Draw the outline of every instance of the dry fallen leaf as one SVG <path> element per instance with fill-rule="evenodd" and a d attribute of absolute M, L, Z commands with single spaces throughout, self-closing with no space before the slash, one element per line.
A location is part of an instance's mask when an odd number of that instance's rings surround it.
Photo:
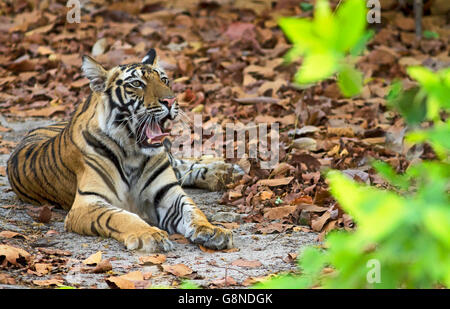
<path fill-rule="evenodd" d="M 162 267 L 164 271 L 172 274 L 178 277 L 183 277 L 192 273 L 193 273 L 193 270 L 187 266 L 183 264 L 177 264 L 173 265 L 162 265 Z"/>
<path fill-rule="evenodd" d="M 189 242 L 189 241 L 184 235 L 178 234 L 171 234 L 170 236 L 169 234 L 169 239 L 176 242 L 180 244 L 188 244 Z"/>
<path fill-rule="evenodd" d="M 259 180 L 257 183 L 258 185 L 263 186 L 263 185 L 268 186 L 277 186 L 286 185 L 290 183 L 294 178 L 294 177 L 290 176 L 292 177 L 279 178 L 271 179 L 267 179 Z"/>
<path fill-rule="evenodd" d="M 83 261 L 84 264 L 87 265 L 96 265 L 100 263 L 102 259 L 102 251 L 99 251 L 93 254 Z"/>
<path fill-rule="evenodd" d="M 257 224 L 255 227 L 255 231 L 256 233 L 267 234 L 271 234 L 277 232 L 277 233 L 281 233 L 291 229 L 295 226 L 294 225 L 288 224 L 283 224 L 279 222 L 275 222 L 273 223 L 267 224 L 263 223 L 261 224 Z"/>
<path fill-rule="evenodd" d="M 142 265 L 157 265 L 161 264 L 165 262 L 167 257 L 163 254 L 155 254 L 153 255 L 147 256 L 143 256 L 139 257 L 139 264 Z"/>
<path fill-rule="evenodd" d="M 202 252 L 209 253 L 214 253 L 219 251 L 213 249 L 207 248 L 201 245 L 198 245 L 198 246 Z"/>
<path fill-rule="evenodd" d="M 26 236 L 16 232 L 8 231 L 1 231 L 0 234 L 0 238 L 9 238 L 20 237 L 25 239 L 29 239 Z"/>
<path fill-rule="evenodd" d="M 267 279 L 266 277 L 247 277 L 242 283 L 243 286 L 247 287 L 263 281 Z"/>
<path fill-rule="evenodd" d="M 262 191 L 260 195 L 262 201 L 268 200 L 272 198 L 274 195 L 275 194 L 271 191 Z"/>
<path fill-rule="evenodd" d="M 282 260 L 286 262 L 287 263 L 295 263 L 297 259 L 298 254 L 296 253 L 288 253 L 288 255 Z"/>
<path fill-rule="evenodd" d="M 261 262 L 257 260 L 252 260 L 238 259 L 234 261 L 233 260 L 232 265 L 235 266 L 247 268 L 254 268 L 262 266 L 262 264 Z"/>
<path fill-rule="evenodd" d="M 51 219 L 52 215 L 51 209 L 47 206 L 45 205 L 40 208 L 39 213 L 37 218 L 38 222 L 45 223 L 49 223 Z"/>
<path fill-rule="evenodd" d="M 52 265 L 48 263 L 35 263 L 34 266 L 35 270 L 38 275 L 43 275 L 47 274 L 52 268 Z"/>
<path fill-rule="evenodd" d="M 312 229 L 317 232 L 320 232 L 325 224 L 330 218 L 331 217 L 331 213 L 328 211 L 327 211 L 323 214 L 317 219 L 316 220 L 312 220 L 311 225 Z"/>
<path fill-rule="evenodd" d="M 0 244 L 0 266 L 4 266 L 5 267 L 10 266 L 7 264 L 11 264 L 15 266 L 20 267 L 24 266 L 30 261 L 31 257 L 30 253 L 20 248 L 15 247 L 7 245 Z"/>
<path fill-rule="evenodd" d="M 7 274 L 0 273 L 0 284 L 16 285 L 16 280 L 11 276 Z"/>
<path fill-rule="evenodd" d="M 143 273 L 139 271 L 135 271 L 119 276 L 111 276 L 106 279 L 107 284 L 112 288 L 127 289 L 135 289 L 136 287 L 135 283 L 141 285 L 142 285 L 142 281 L 144 281 L 144 277 L 145 277 Z M 147 284 L 143 284 L 147 286 L 150 284 L 148 283 Z"/>
<path fill-rule="evenodd" d="M 58 249 L 52 248 L 48 248 L 38 247 L 37 249 L 41 252 L 45 254 L 52 255 L 69 256 L 73 254 L 70 251 Z"/>
<path fill-rule="evenodd" d="M 128 273 L 121 276 L 119 276 L 123 279 L 129 280 L 132 281 L 139 281 L 144 280 L 144 276 L 142 272 L 140 271 L 135 271 Z"/>
<path fill-rule="evenodd" d="M 211 284 L 212 285 L 218 288 L 222 288 L 228 286 L 236 286 L 237 284 L 236 280 L 230 276 L 226 276 L 228 277 L 212 281 Z"/>
<path fill-rule="evenodd" d="M 109 259 L 105 259 L 98 263 L 95 268 L 90 272 L 95 273 L 102 273 L 107 272 L 111 270 L 112 270 L 112 266 Z"/>
<path fill-rule="evenodd" d="M 63 279 L 52 278 L 54 279 L 38 280 L 33 280 L 32 283 L 39 286 L 58 286 L 63 285 Z"/>
<path fill-rule="evenodd" d="M 135 286 L 133 282 L 129 280 L 122 278 L 120 277 L 122 276 L 111 276 L 106 279 L 105 280 L 109 287 L 110 286 L 111 288 L 128 289 L 135 289 Z"/>
<path fill-rule="evenodd" d="M 295 212 L 297 208 L 296 206 L 279 206 L 281 207 L 267 208 L 266 207 L 267 210 L 264 215 L 264 218 L 271 220 L 275 220 L 280 219 L 287 217 Z"/>

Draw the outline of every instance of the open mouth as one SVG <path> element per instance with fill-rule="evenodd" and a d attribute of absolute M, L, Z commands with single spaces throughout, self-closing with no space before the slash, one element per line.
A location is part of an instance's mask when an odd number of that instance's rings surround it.
<path fill-rule="evenodd" d="M 160 147 L 165 137 L 170 134 L 167 132 L 163 132 L 164 124 L 167 119 L 167 117 L 158 122 L 154 120 L 143 123 L 138 129 L 139 145 L 144 148 L 155 147 Z"/>

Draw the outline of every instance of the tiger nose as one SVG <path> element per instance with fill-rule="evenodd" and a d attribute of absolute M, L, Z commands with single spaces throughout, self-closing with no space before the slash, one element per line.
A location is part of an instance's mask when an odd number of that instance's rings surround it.
<path fill-rule="evenodd" d="M 176 97 L 171 97 L 169 98 L 165 98 L 160 100 L 160 102 L 166 104 L 170 109 L 171 107 L 175 102 L 176 100 Z"/>

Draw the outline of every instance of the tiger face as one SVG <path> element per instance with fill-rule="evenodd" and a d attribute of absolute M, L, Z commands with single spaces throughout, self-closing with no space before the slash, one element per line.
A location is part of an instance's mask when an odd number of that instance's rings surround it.
<path fill-rule="evenodd" d="M 162 141 L 169 133 L 165 132 L 166 121 L 175 119 L 178 114 L 179 107 L 175 96 L 170 87 L 170 81 L 163 69 L 157 63 L 155 50 L 151 49 L 140 63 L 117 66 L 107 71 L 97 62 L 88 56 L 84 56 L 82 68 L 84 74 L 90 81 L 90 86 L 94 93 L 100 94 L 107 107 L 107 114 L 103 130 L 111 133 L 122 141 L 132 139 L 136 145 L 147 153 L 153 153 L 162 146 Z"/>

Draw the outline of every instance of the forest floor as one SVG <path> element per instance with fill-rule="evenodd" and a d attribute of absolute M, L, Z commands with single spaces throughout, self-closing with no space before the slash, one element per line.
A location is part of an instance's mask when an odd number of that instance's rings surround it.
<path fill-rule="evenodd" d="M 187 193 L 191 196 L 210 221 L 232 228 L 235 248 L 229 252 L 211 251 L 190 243 L 180 235 L 172 236 L 174 248 L 171 252 L 155 255 L 129 251 L 120 243 L 113 239 L 81 235 L 64 231 L 65 210 L 55 208 L 51 209 L 51 215 L 46 224 L 38 220 L 40 208 L 28 205 L 20 201 L 11 189 L 6 176 L 0 172 L 0 240 L 7 240 L 7 245 L 23 249 L 34 257 L 16 267 L 0 270 L 0 288 L 28 288 L 66 286 L 81 288 L 108 288 L 108 281 L 110 286 L 130 284 L 127 280 L 112 284 L 108 278 L 116 276 L 127 275 L 136 288 L 163 286 L 175 287 L 185 279 L 199 286 L 207 288 L 244 288 L 271 274 L 296 271 L 296 256 L 304 246 L 317 243 L 317 232 L 305 232 L 300 229 L 274 234 L 263 234 L 256 232 L 255 223 L 245 223 L 242 219 L 243 215 L 235 214 L 234 206 L 220 205 L 221 192 L 210 192 L 198 189 L 186 189 Z M 12 130 L 0 134 L 3 140 L 17 142 L 31 129 L 51 123 L 50 121 L 37 121 L 29 118 L 26 122 L 11 122 L 5 125 Z M 93 267 L 82 262 L 99 251 L 103 252 L 101 260 L 110 260 L 111 270 L 92 274 Z M 0 166 L 5 166 L 9 155 L 0 153 Z M 150 256 L 156 258 L 155 263 L 149 262 L 145 258 Z M 166 266 L 175 267 L 173 271 Z"/>

